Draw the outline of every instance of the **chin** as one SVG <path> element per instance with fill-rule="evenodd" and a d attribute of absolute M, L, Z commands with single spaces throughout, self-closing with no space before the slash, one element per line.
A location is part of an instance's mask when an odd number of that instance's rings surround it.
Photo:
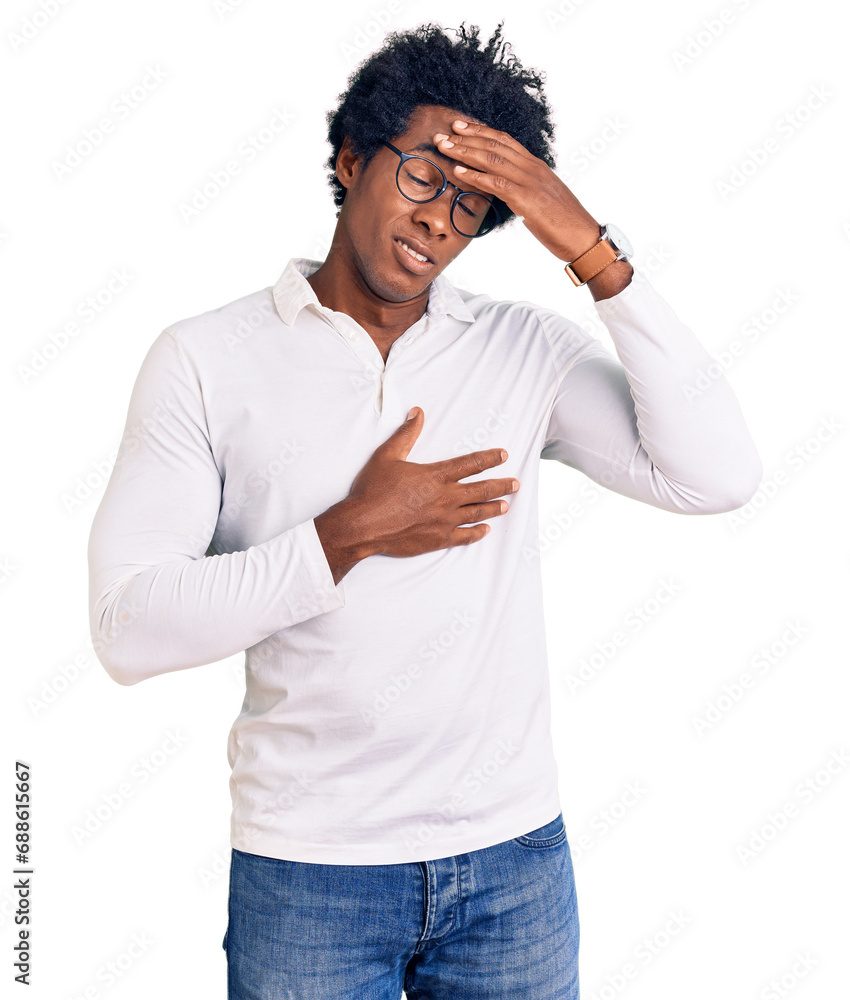
<path fill-rule="evenodd" d="M 424 276 L 419 276 L 411 272 L 394 271 L 391 278 L 381 271 L 372 267 L 365 268 L 361 266 L 361 274 L 365 282 L 375 295 L 387 301 L 394 302 L 404 302 L 414 298 L 428 288 L 438 272 L 435 267 L 434 273 Z M 390 266 L 394 267 L 394 262 L 390 261 Z"/>

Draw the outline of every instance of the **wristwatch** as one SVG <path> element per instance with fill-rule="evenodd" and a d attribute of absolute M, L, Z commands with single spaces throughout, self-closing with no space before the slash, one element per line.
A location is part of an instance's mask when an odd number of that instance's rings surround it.
<path fill-rule="evenodd" d="M 600 227 L 600 239 L 595 245 L 565 266 L 565 270 L 576 286 L 582 285 L 616 260 L 629 260 L 633 255 L 633 249 L 628 239 L 620 229 L 610 223 Z"/>

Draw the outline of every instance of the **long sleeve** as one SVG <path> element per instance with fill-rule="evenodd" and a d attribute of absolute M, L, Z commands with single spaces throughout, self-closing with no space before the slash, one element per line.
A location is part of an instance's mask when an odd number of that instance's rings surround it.
<path fill-rule="evenodd" d="M 174 335 L 165 329 L 148 349 L 135 383 L 116 463 L 92 525 L 88 546 L 90 631 L 99 660 L 113 679 L 126 686 L 159 674 L 218 661 L 250 647 L 279 630 L 346 604 L 343 582 L 336 586 L 312 518 L 243 551 L 207 555 L 220 511 L 223 483 L 211 448 L 199 378 Z"/>
<path fill-rule="evenodd" d="M 580 470 L 596 482 L 616 492 L 669 511 L 690 514 L 709 514 L 733 510 L 745 504 L 757 490 L 763 468 L 733 390 L 712 358 L 645 277 L 636 271 L 629 285 L 614 296 L 593 303 L 614 342 L 620 364 L 601 342 L 589 336 L 576 324 L 548 310 L 541 310 L 540 320 L 554 350 L 554 361 L 560 378 L 541 456 Z"/>

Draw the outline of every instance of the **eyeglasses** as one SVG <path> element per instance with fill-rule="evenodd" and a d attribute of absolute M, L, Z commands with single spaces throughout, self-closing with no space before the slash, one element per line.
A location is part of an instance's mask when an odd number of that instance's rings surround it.
<path fill-rule="evenodd" d="M 434 162 L 424 157 L 403 152 L 390 143 L 381 141 L 383 145 L 395 152 L 400 158 L 396 174 L 396 183 L 400 193 L 409 200 L 418 203 L 426 203 L 439 198 L 449 185 L 455 188 L 458 193 L 452 201 L 450 219 L 453 228 L 462 235 L 469 238 L 476 238 L 487 234 L 503 219 L 491 197 L 463 190 L 448 180 L 442 169 Z"/>

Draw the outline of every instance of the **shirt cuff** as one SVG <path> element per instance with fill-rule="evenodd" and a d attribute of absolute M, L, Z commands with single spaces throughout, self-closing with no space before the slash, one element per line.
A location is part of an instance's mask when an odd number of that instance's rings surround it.
<path fill-rule="evenodd" d="M 604 321 L 611 315 L 615 315 L 619 312 L 632 306 L 634 301 L 640 299 L 648 294 L 654 295 L 658 294 L 646 277 L 633 266 L 633 272 L 630 282 L 621 291 L 610 297 L 593 301 L 600 318 Z"/>
<path fill-rule="evenodd" d="M 284 616 L 288 625 L 297 624 L 315 616 L 344 607 L 346 602 L 345 588 L 342 580 L 336 584 L 315 525 L 315 519 L 310 519 L 297 525 L 279 537 L 285 544 L 286 550 L 276 564 L 286 567 L 280 593 L 285 606 Z"/>

